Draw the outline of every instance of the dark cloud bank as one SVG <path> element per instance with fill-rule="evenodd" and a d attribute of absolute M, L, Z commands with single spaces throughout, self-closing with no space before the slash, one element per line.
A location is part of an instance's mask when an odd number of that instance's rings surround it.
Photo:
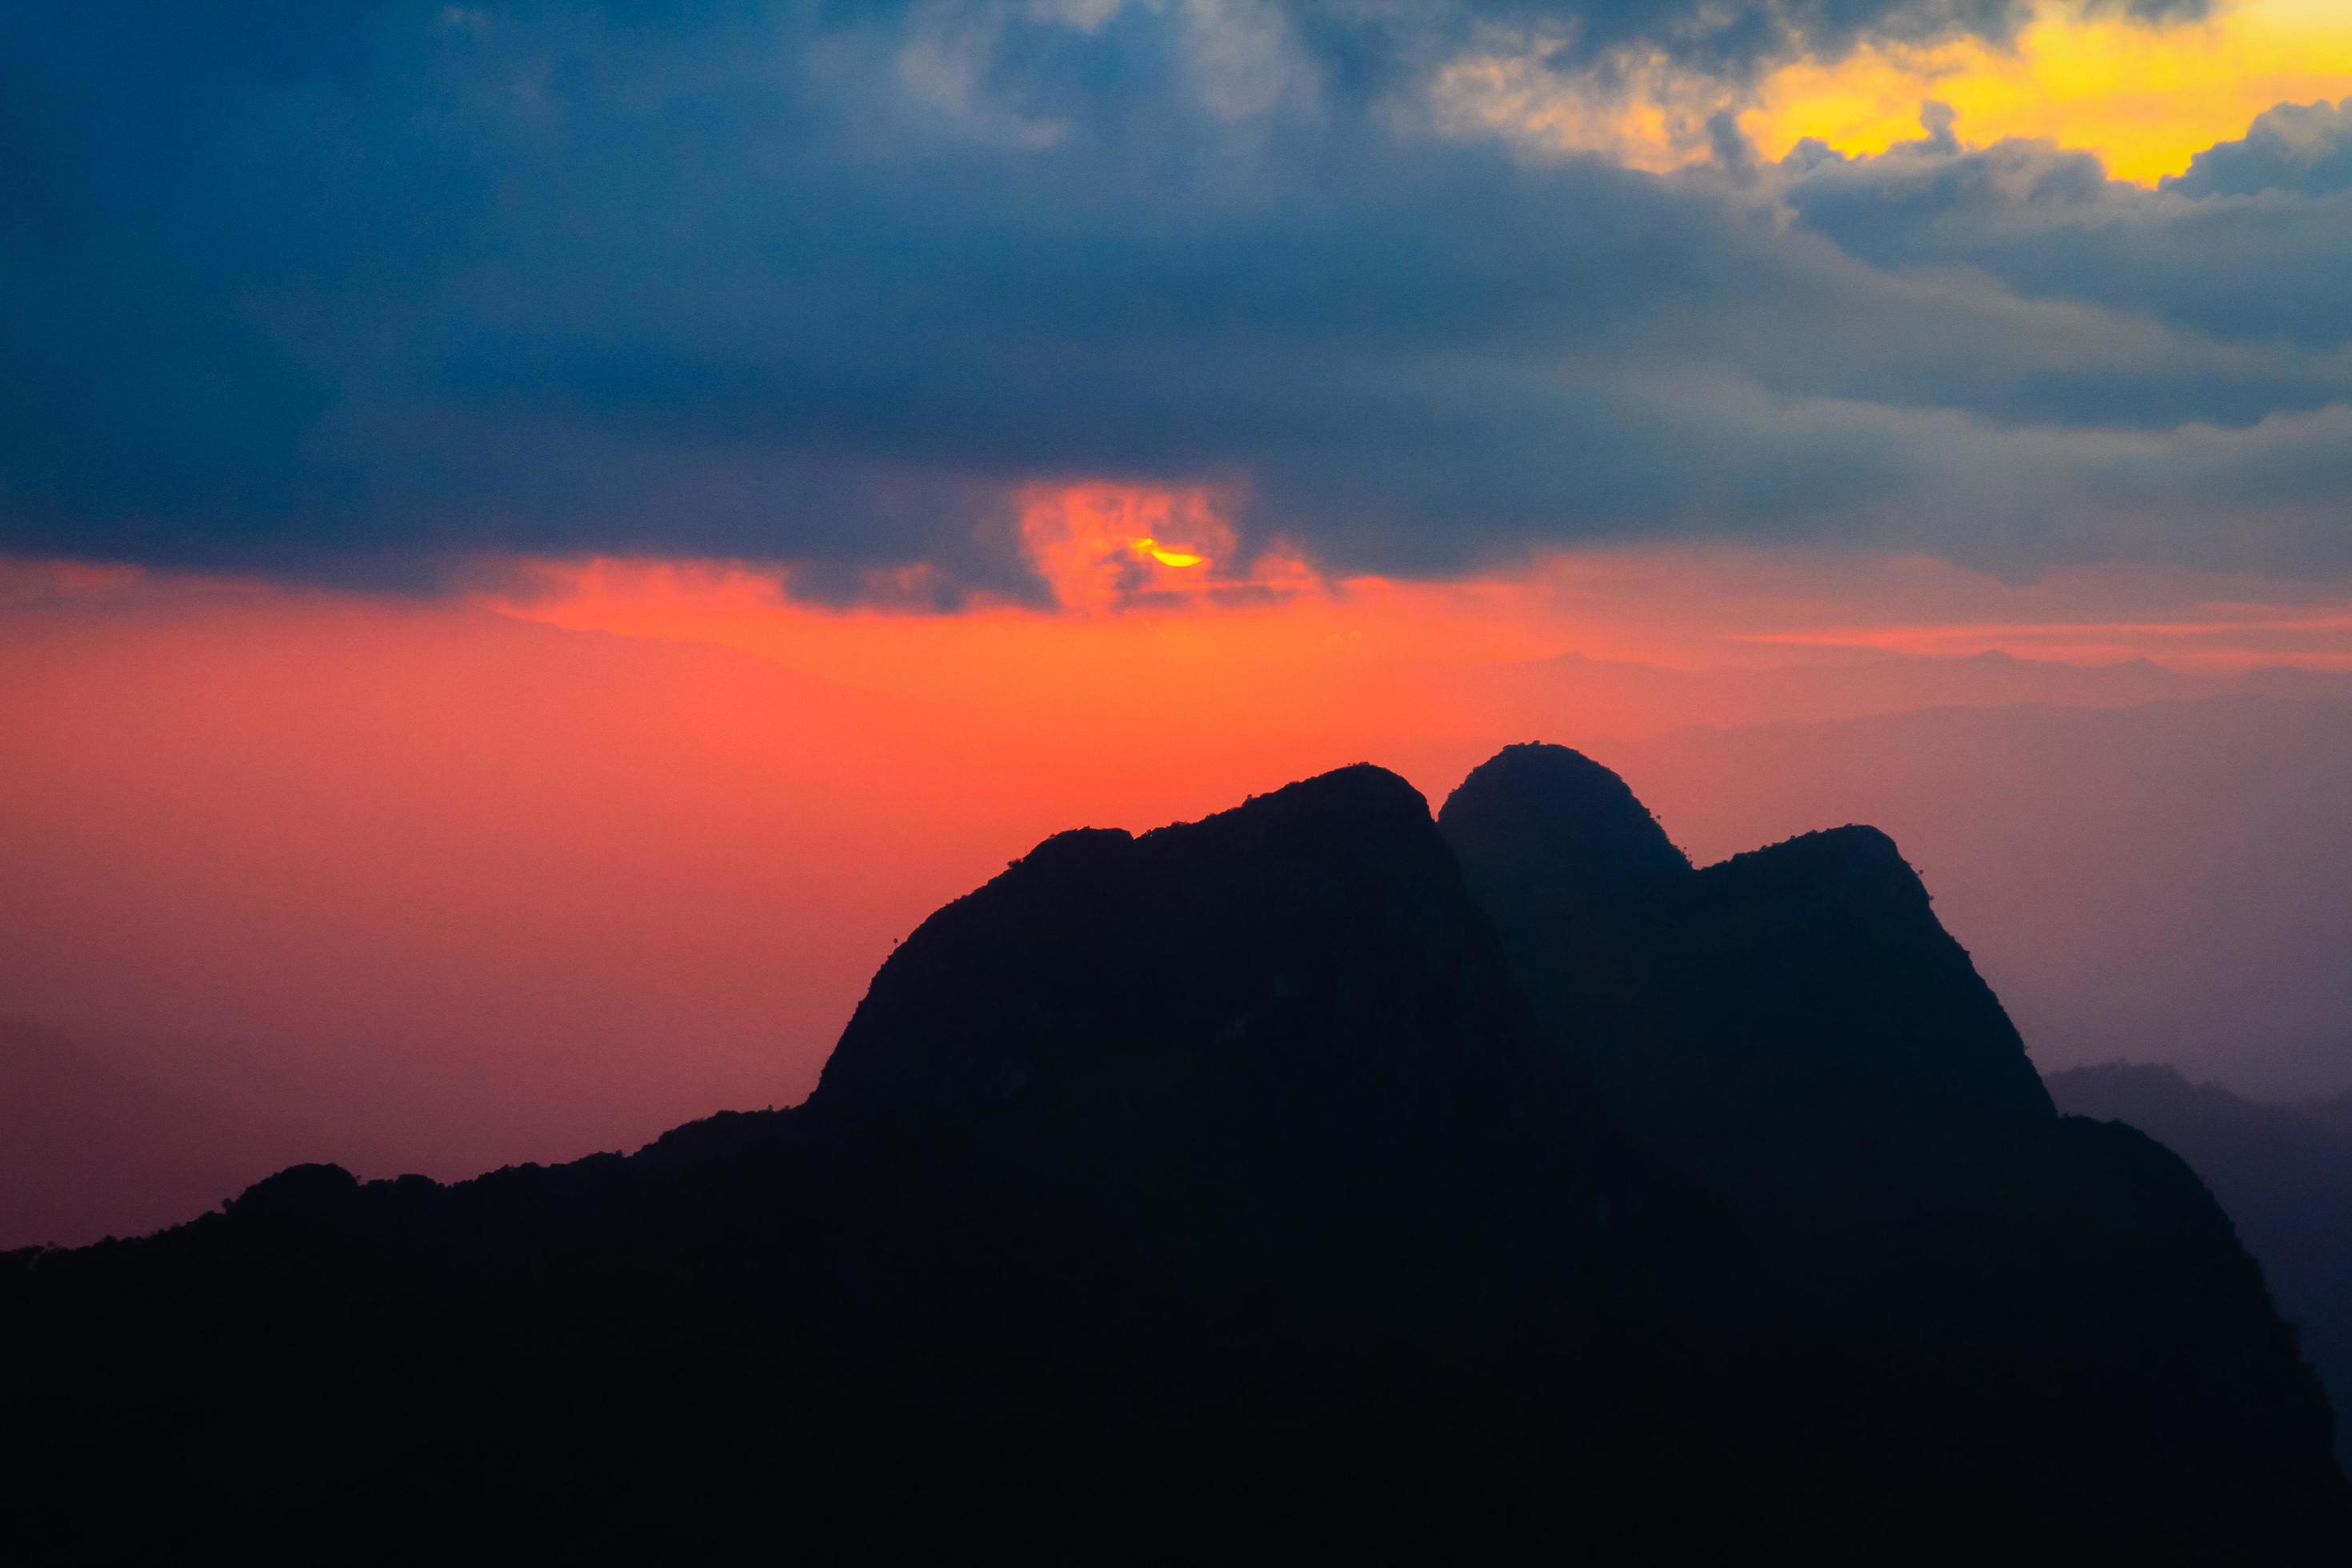
<path fill-rule="evenodd" d="M 1339 570 L 1453 571 L 1547 542 L 1721 537 L 1926 549 L 2006 573 L 2116 557 L 2322 574 L 2352 569 L 2352 296 L 2341 285 L 2352 226 L 2352 115 L 2284 106 L 2158 192 L 2108 183 L 2095 160 L 2026 142 L 1963 153 L 1949 128 L 1865 162 L 1808 147 L 1780 166 L 1720 166 L 1665 178 L 1441 131 L 1426 108 L 1429 74 L 1465 49 L 1549 46 L 1561 69 L 1651 42 L 1723 80 L 1802 49 L 2017 26 L 2011 0 L 1397 4 L 614 4 L 593 6 L 42 5 L 0 16 L 0 549 L 425 586 L 483 552 L 683 552 L 810 563 L 814 581 L 851 584 L 864 566 L 933 561 L 951 586 L 1034 592 L 1012 546 L 1007 486 L 1063 474 L 1236 486 L 1252 538 L 1286 533 Z M 2164 20 L 2199 6 L 2137 0 L 2108 10 Z"/>

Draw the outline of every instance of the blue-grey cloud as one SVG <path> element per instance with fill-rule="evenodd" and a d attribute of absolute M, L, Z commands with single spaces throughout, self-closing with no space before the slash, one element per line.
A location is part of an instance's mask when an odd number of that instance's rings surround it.
<path fill-rule="evenodd" d="M 2323 195 L 2352 189 L 2352 98 L 2341 103 L 2281 104 L 2257 118 L 2245 138 L 2219 144 L 2195 156 L 2188 173 L 2164 181 L 2164 187 L 2188 196 L 2245 195 L 2272 191 Z"/>
<path fill-rule="evenodd" d="M 1878 157 L 1846 160 L 1816 146 L 1801 147 L 1784 162 L 1782 197 L 1805 227 L 1876 268 L 1912 275 L 1962 267 L 1980 269 L 2011 292 L 2032 300 L 2073 301 L 2223 341 L 2267 347 L 2274 363 L 2304 363 L 2333 384 L 2345 345 L 2352 342 L 2352 292 L 2344 288 L 2342 258 L 2352 253 L 2352 186 L 2328 184 L 2329 132 L 2352 140 L 2352 116 L 2284 106 L 2257 120 L 2254 134 L 2201 153 L 2191 174 L 2154 190 L 2110 179 L 2095 156 L 2021 139 L 1964 153 L 1950 124 Z M 2298 128 L 2291 140 L 2273 133 L 2281 122 Z"/>
<path fill-rule="evenodd" d="M 1265 4 L 1251 0 L 424 6 L 41 6 L 0 16 L 0 548 L 425 584 L 486 552 L 683 552 L 803 563 L 802 581 L 852 591 L 864 566 L 929 561 L 948 588 L 1030 592 L 1004 498 L 1025 479 L 1078 475 L 1235 485 L 1251 538 L 1288 535 L 1339 569 L 1447 572 L 1549 542 L 1725 536 L 1925 548 L 2009 571 L 2117 554 L 2341 571 L 2348 311 L 2315 287 L 2341 216 L 2329 195 L 2213 199 L 2116 191 L 2091 166 L 2043 150 L 1964 155 L 1949 134 L 1874 161 L 1759 172 L 1727 135 L 1737 171 L 1663 178 L 1433 132 L 1411 111 L 1417 85 L 1476 28 L 1570 28 L 1586 55 L 1628 40 L 1676 40 L 1707 66 L 1859 39 L 2013 27 L 2015 4 Z M 2282 328 L 2238 319 L 2193 276 L 2199 258 L 2264 278 Z M 2160 229 L 2174 271 L 2087 273 Z"/>
<path fill-rule="evenodd" d="M 1338 61 L 1418 61 L 1468 42 L 1482 31 L 1507 30 L 1545 38 L 1564 60 L 1589 59 L 1628 48 L 1657 50 L 1693 67 L 1729 74 L 1807 55 L 1836 57 L 1866 41 L 1925 44 L 1964 36 L 2007 43 L 2037 14 L 2034 0 L 1294 0 L 1283 6 L 1318 51 Z M 2200 20 L 2212 11 L 2211 0 L 2083 0 L 2080 13 L 2158 24 Z"/>

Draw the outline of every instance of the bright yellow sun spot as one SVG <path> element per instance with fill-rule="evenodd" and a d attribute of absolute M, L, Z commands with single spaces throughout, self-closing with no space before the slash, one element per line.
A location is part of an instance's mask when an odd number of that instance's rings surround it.
<path fill-rule="evenodd" d="M 1835 65 L 1802 64 L 1777 73 L 1742 124 L 1763 154 L 1776 159 L 1805 136 L 1851 154 L 1870 153 L 1919 136 L 1920 102 L 1938 99 L 1957 110 L 1961 141 L 1979 145 L 2010 136 L 2043 138 L 2101 155 L 2114 176 L 2147 183 L 2187 170 L 2192 154 L 2218 142 L 2242 136 L 2253 117 L 2276 104 L 2352 97 L 2352 0 L 2246 0 L 2202 23 L 2155 29 L 2112 21 L 2085 22 L 2055 7 L 2026 30 L 2011 51 L 1972 43 L 1926 48 L 1875 47 Z"/>
<path fill-rule="evenodd" d="M 1186 568 L 1202 564 L 1206 558 L 1200 554 L 1163 547 L 1155 540 L 1149 536 L 1132 541 L 1135 550 L 1164 565 L 1174 568 Z"/>

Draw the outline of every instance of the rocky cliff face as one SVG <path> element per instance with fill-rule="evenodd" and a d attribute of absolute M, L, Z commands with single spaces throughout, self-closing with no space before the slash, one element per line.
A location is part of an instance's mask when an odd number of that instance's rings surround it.
<path fill-rule="evenodd" d="M 36 1458 L 19 1473 L 18 1538 L 115 1558 L 158 1550 L 193 1519 L 228 1521 L 248 1557 L 370 1556 L 462 1547 L 512 1555 L 1187 1559 L 1250 1543 L 1293 1557 L 1969 1560 L 2017 1544 L 2210 1561 L 2321 1561 L 2345 1539 L 2322 1405 L 2195 1178 L 2143 1138 L 2056 1120 L 1995 1005 L 1883 838 L 1848 832 L 1696 872 L 1615 782 L 1570 753 L 1535 752 L 1473 778 L 1440 828 L 1401 779 L 1357 767 L 1154 834 L 1062 834 L 924 924 L 886 963 L 806 1106 L 693 1123 L 639 1152 L 444 1185 L 298 1167 L 211 1216 L 143 1240 L 0 1261 L 0 1420 Z M 1561 830 L 1561 802 L 1601 801 L 1601 831 Z"/>

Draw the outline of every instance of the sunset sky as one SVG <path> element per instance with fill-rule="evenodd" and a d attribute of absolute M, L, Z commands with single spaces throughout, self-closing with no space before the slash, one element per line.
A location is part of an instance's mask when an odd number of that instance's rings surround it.
<path fill-rule="evenodd" d="M 2337 0 L 959 0 L 837 4 L 99 4 L 0 13 L 0 1018 L 39 1021 L 123 1071 L 438 1174 L 636 1142 L 715 1105 L 796 1100 L 892 939 L 1053 829 L 1085 822 L 1149 827 L 1360 757 L 1396 766 L 1435 801 L 1494 745 L 1539 735 L 1612 761 L 1703 858 L 1865 813 L 1894 830 L 2047 1063 L 2161 1058 L 2271 1096 L 2352 1090 L 2352 5 Z"/>

